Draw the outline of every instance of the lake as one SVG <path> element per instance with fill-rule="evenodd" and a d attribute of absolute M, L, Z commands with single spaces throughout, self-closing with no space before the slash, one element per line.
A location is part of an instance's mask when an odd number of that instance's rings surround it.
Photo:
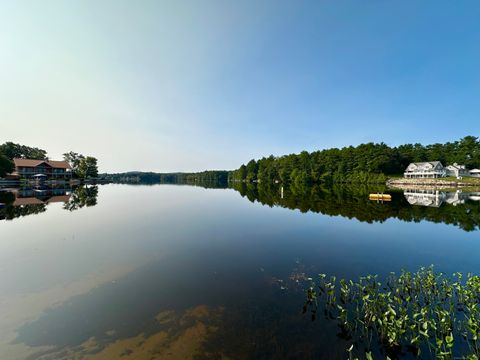
<path fill-rule="evenodd" d="M 386 191 L 382 188 L 343 186 L 283 189 L 278 185 L 266 187 L 238 184 L 232 189 L 218 186 L 153 185 L 148 186 L 111 184 L 73 189 L 27 189 L 2 192 L 0 198 L 0 359 L 319 359 L 346 358 L 348 341 L 338 337 L 335 324 L 321 319 L 312 322 L 309 314 L 302 314 L 307 278 L 323 273 L 355 279 L 370 272 L 384 276 L 392 271 L 413 270 L 433 264 L 438 271 L 480 273 L 480 197 L 475 193 L 423 191 L 388 191 L 393 197 L 391 202 L 368 201 L 368 193 Z"/>

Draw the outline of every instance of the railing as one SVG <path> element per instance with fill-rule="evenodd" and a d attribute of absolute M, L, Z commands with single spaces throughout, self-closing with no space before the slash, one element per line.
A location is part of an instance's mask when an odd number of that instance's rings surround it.
<path fill-rule="evenodd" d="M 19 170 L 18 173 L 21 174 L 29 175 L 30 174 L 72 174 L 70 173 L 72 172 L 61 169 L 36 169 L 32 170 Z"/>
<path fill-rule="evenodd" d="M 418 171 L 414 172 L 405 172 L 404 175 L 406 177 L 413 176 L 434 177 L 443 177 L 447 175 L 448 174 L 444 171 Z"/>
<path fill-rule="evenodd" d="M 35 175 L 42 174 L 47 176 L 48 177 L 67 176 L 69 177 L 73 175 L 72 174 L 71 172 L 42 172 L 38 171 L 40 172 L 19 172 L 20 177 L 31 177 Z"/>

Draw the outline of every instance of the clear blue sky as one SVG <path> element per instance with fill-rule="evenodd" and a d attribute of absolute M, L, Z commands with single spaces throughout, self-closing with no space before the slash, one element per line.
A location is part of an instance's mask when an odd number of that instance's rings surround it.
<path fill-rule="evenodd" d="M 192 171 L 208 169 L 233 169 L 252 158 L 376 141 L 394 145 L 410 142 L 432 143 L 455 140 L 468 134 L 480 135 L 480 1 L 339 0 L 323 1 L 232 1 L 122 1 L 116 0 L 44 1 L 3 0 L 0 4 L 0 142 L 9 140 L 45 148 L 54 158 L 69 150 L 98 156 L 102 171 L 146 170 L 163 171 Z"/>

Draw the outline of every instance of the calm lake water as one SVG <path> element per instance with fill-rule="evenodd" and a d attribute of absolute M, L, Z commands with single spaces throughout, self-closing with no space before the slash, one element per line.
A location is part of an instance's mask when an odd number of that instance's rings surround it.
<path fill-rule="evenodd" d="M 130 185 L 104 185 L 71 190 L 3 192 L 0 200 L 0 255 L 0 359 L 319 359 L 346 358 L 346 341 L 339 338 L 334 324 L 320 319 L 312 322 L 308 314 L 302 314 L 307 278 L 323 273 L 352 278 L 371 273 L 382 275 L 433 264 L 437 270 L 449 273 L 457 271 L 480 273 L 480 198 L 477 194 L 391 191 L 394 201 L 382 203 L 368 201 L 368 193 L 384 189 L 344 187 L 299 189 L 261 188 L 239 184 L 235 190 L 173 185 L 134 186 Z"/>

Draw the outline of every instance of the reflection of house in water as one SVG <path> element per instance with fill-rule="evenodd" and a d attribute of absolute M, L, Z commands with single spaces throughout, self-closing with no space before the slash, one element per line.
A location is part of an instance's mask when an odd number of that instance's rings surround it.
<path fill-rule="evenodd" d="M 444 202 L 455 206 L 460 204 L 464 204 L 468 200 L 476 201 L 480 201 L 480 193 L 471 193 L 458 191 L 454 192 L 445 192 L 433 189 L 424 190 L 416 189 L 410 189 L 404 191 L 404 195 L 406 199 L 411 205 L 415 205 L 433 207 L 440 207 Z"/>
<path fill-rule="evenodd" d="M 71 196 L 72 189 L 58 188 L 49 188 L 45 189 L 16 189 L 12 191 L 15 195 L 15 201 L 13 202 L 13 206 L 35 205 L 44 204 L 56 203 L 60 202 L 64 203 L 68 202 Z"/>
<path fill-rule="evenodd" d="M 449 204 L 450 204 L 455 206 L 460 204 L 464 204 L 465 202 L 466 201 L 471 199 L 471 194 L 469 193 L 464 193 L 460 191 L 455 191 L 457 192 L 447 192 L 445 201 Z"/>
<path fill-rule="evenodd" d="M 57 187 L 49 188 L 21 188 L 0 190 L 0 203 L 3 203 L 3 207 L 0 205 L 0 220 L 6 219 L 9 220 L 28 215 L 37 214 L 46 211 L 47 205 L 54 203 L 61 203 L 64 210 L 72 211 L 87 207 L 94 206 L 97 204 L 98 186 L 81 186 L 73 188 L 61 188 Z"/>
<path fill-rule="evenodd" d="M 438 207 L 444 202 L 445 198 L 445 193 L 441 192 L 437 190 L 426 190 L 413 189 L 409 190 L 405 190 L 404 195 L 407 201 L 412 205 L 426 206 L 433 207 Z"/>

